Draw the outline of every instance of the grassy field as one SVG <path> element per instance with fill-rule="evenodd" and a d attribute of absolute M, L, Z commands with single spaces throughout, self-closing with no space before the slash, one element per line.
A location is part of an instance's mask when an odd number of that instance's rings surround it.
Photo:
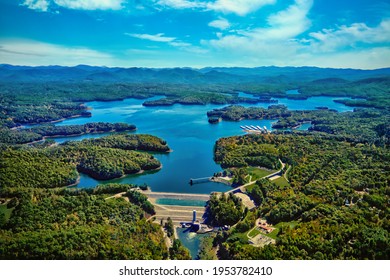
<path fill-rule="evenodd" d="M 247 167 L 246 170 L 248 174 L 252 176 L 252 180 L 257 180 L 263 177 L 273 173 L 277 171 L 273 170 L 267 170 L 255 167 Z"/>
<path fill-rule="evenodd" d="M 281 177 L 277 179 L 272 181 L 274 183 L 279 186 L 283 187 L 284 186 L 289 186 L 289 184 L 284 177 Z"/>
<path fill-rule="evenodd" d="M 235 233 L 228 238 L 231 239 L 236 239 L 236 238 L 241 240 L 242 243 L 247 244 L 248 242 L 247 232 L 243 232 L 245 233 Z"/>
<path fill-rule="evenodd" d="M 251 230 L 248 235 L 251 239 L 252 238 L 259 234 L 261 232 L 256 228 L 255 228 Z"/>

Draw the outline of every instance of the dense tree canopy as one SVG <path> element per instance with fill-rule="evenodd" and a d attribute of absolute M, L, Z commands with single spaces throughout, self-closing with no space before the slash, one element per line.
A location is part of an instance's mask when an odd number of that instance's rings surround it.
<path fill-rule="evenodd" d="M 288 226 L 281 227 L 275 245 L 268 245 L 261 249 L 248 245 L 244 241 L 226 238 L 220 242 L 222 248 L 220 257 L 238 259 L 381 259 L 388 259 L 390 255 L 389 246 L 390 210 L 390 170 L 388 166 L 390 159 L 390 153 L 387 148 L 365 143 L 353 143 L 337 140 L 332 137 L 294 135 L 250 135 L 220 139 L 216 146 L 216 157 L 222 160 L 236 150 L 249 150 L 265 144 L 272 145 L 272 149 L 261 151 L 265 155 L 270 154 L 278 157 L 290 165 L 291 169 L 288 173 L 289 185 L 281 186 L 267 180 L 261 180 L 248 192 L 258 207 L 259 214 L 273 224 L 295 222 L 296 226 L 292 228 Z"/>
<path fill-rule="evenodd" d="M 207 112 L 208 117 L 219 117 L 225 120 L 234 121 L 239 121 L 243 119 L 279 119 L 272 125 L 273 129 L 295 129 L 304 123 L 311 122 L 310 132 L 321 132 L 333 135 L 335 138 L 357 142 L 369 142 L 378 145 L 389 145 L 390 141 L 390 130 L 389 126 L 390 122 L 390 110 L 366 109 L 356 109 L 352 112 L 346 112 L 340 113 L 330 110 L 325 109 L 319 110 L 288 110 L 286 106 L 282 105 L 272 105 L 266 109 L 259 107 L 230 106 Z"/>
<path fill-rule="evenodd" d="M 15 144 L 22 144 L 31 142 L 41 140 L 47 137 L 53 137 L 81 135 L 91 133 L 119 132 L 128 131 L 132 131 L 136 129 L 135 125 L 131 125 L 124 123 L 113 123 L 115 124 L 98 122 L 96 123 L 89 123 L 82 125 L 67 125 L 63 126 L 47 125 L 35 126 L 31 128 L 25 129 L 18 129 L 0 128 L 0 143 Z"/>
<path fill-rule="evenodd" d="M 243 168 L 250 166 L 279 169 L 281 160 L 289 166 L 286 184 L 261 180 L 247 190 L 257 207 L 251 213 L 244 209 L 241 201 L 236 196 L 212 195 L 208 205 L 210 223 L 218 226 L 235 225 L 230 230 L 213 235 L 212 240 L 205 239 L 200 256 L 211 259 L 218 257 L 224 259 L 390 259 L 390 218 L 389 214 L 390 176 L 389 161 L 390 114 L 388 69 L 369 71 L 345 69 L 289 68 L 266 68 L 155 69 L 105 69 L 85 70 L 74 67 L 59 69 L 19 68 L 5 65 L 0 67 L 0 215 L 0 259 L 186 259 L 190 256 L 176 239 L 171 249 L 166 248 L 161 227 L 145 220 L 145 215 L 154 214 L 154 209 L 145 196 L 134 190 L 134 186 L 113 184 L 85 190 L 74 190 L 64 187 L 76 182 L 80 171 L 98 179 L 107 179 L 158 168 L 160 164 L 153 155 L 143 151 L 166 152 L 170 150 L 165 141 L 151 135 L 120 134 L 57 145 L 51 140 L 30 144 L 48 137 L 135 130 L 135 126 L 126 124 L 90 123 L 83 125 L 57 126 L 46 123 L 72 117 L 90 117 L 91 113 L 84 103 L 95 100 L 108 101 L 135 98 L 145 99 L 157 95 L 163 95 L 161 99 L 144 101 L 143 106 L 169 106 L 175 104 L 225 104 L 275 102 L 274 98 L 282 97 L 301 100 L 320 95 L 346 97 L 336 102 L 360 108 L 351 112 L 339 113 L 323 108 L 311 111 L 292 111 L 281 105 L 272 105 L 267 109 L 256 107 L 231 106 L 207 112 L 211 120 L 278 119 L 273 125 L 274 129 L 291 130 L 306 122 L 312 122 L 308 132 L 281 131 L 268 135 L 251 135 L 223 138 L 216 142 L 214 157 L 224 167 L 234 167 L 236 184 L 246 181 Z M 276 244 L 259 248 L 249 245 L 246 234 L 254 225 L 258 216 L 277 226 Z M 168 235 L 173 236 L 172 221 L 167 221 Z M 117 193 L 125 193 L 124 198 L 107 198 Z M 240 97 L 239 92 L 252 93 L 252 98 Z M 293 96 L 285 92 L 290 89 L 298 89 Z M 45 123 L 28 128 L 19 126 Z"/>
<path fill-rule="evenodd" d="M 159 226 L 146 221 L 144 217 L 144 212 L 141 207 L 127 202 L 122 199 L 104 199 L 103 191 L 107 193 L 118 190 L 118 188 L 127 189 L 132 186 L 119 186 L 100 187 L 95 193 L 88 193 L 84 191 L 59 191 L 40 189 L 29 189 L 17 196 L 18 202 L 13 209 L 11 217 L 8 221 L 0 230 L 0 259 L 165 259 L 168 255 Z"/>
<path fill-rule="evenodd" d="M 221 196 L 214 194 L 212 194 L 207 206 L 210 216 L 208 221 L 209 223 L 221 226 L 228 225 L 233 225 L 241 219 L 243 215 L 243 207 L 242 203 L 238 197 L 231 195 L 227 196 L 223 194 Z"/>

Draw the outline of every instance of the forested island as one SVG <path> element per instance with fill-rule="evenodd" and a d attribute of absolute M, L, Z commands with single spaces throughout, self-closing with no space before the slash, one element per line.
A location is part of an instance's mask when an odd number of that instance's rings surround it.
<path fill-rule="evenodd" d="M 121 184 L 101 185 L 93 189 L 74 189 L 82 172 L 97 180 L 105 180 L 162 168 L 154 153 L 170 153 L 170 147 L 164 139 L 149 134 L 134 134 L 137 124 L 92 122 L 81 125 L 55 125 L 56 121 L 76 117 L 92 117 L 93 111 L 84 104 L 90 101 L 110 101 L 131 98 L 144 99 L 159 96 L 163 98 L 142 101 L 144 107 L 163 106 L 220 104 L 220 108 L 204 113 L 206 125 L 221 126 L 220 121 L 275 120 L 272 134 L 223 137 L 215 142 L 214 161 L 232 172 L 234 184 L 245 184 L 258 173 L 265 174 L 280 170 L 282 177 L 273 181 L 256 177 L 256 182 L 247 186 L 245 192 L 256 206 L 250 210 L 237 195 L 211 195 L 208 204 L 210 226 L 227 227 L 203 239 L 199 258 L 204 259 L 389 259 L 390 160 L 389 143 L 390 129 L 389 68 L 369 71 L 348 69 L 324 69 L 312 67 L 207 68 L 199 69 L 176 68 L 170 69 L 76 67 L 23 67 L 0 64 L 0 259 L 188 259 L 190 254 L 174 239 L 170 248 L 165 245 L 162 227 L 172 236 L 172 222 L 156 224 L 146 220 L 156 212 L 143 193 L 135 192 L 140 186 Z M 286 106 L 273 104 L 276 97 L 303 100 L 316 96 L 342 97 L 338 102 L 351 106 L 351 111 L 342 113 L 320 107 L 315 110 L 289 110 Z M 81 135 L 92 133 L 112 134 L 97 138 L 55 143 L 55 137 Z M 276 229 L 270 233 L 262 232 L 255 227 L 260 219 Z M 250 243 L 253 234 L 273 241 L 257 247 Z M 309 131 L 295 131 L 297 127 L 310 121 Z M 259 102 L 271 104 L 267 108 L 255 107 Z M 240 97 L 240 92 L 250 93 L 254 98 Z M 287 94 L 290 89 L 296 89 L 296 94 Z M 117 193 L 123 193 L 122 198 L 114 198 Z"/>

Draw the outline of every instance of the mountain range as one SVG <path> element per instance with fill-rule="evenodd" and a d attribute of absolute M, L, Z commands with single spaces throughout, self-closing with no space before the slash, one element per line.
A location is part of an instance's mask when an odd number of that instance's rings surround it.
<path fill-rule="evenodd" d="M 390 75 L 390 68 L 386 68 L 371 70 L 322 68 L 312 67 L 258 67 L 254 68 L 234 67 L 209 67 L 200 69 L 190 68 L 137 68 L 103 67 L 83 65 L 79 65 L 71 67 L 59 66 L 17 66 L 6 64 L 0 64 L 0 82 L 89 82 L 108 83 L 117 82 L 140 83 L 146 82 L 151 83 L 203 84 L 220 83 L 272 83 L 296 81 L 310 82 L 323 81 L 334 83 L 345 81 L 354 81 L 373 78 L 388 78 Z"/>

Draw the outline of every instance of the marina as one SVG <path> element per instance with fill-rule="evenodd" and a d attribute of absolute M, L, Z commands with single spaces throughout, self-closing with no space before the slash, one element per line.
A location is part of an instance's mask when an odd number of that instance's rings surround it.
<path fill-rule="evenodd" d="M 272 131 L 266 128 L 268 127 L 265 126 L 261 127 L 257 125 L 258 126 L 251 125 L 247 125 L 245 126 L 240 126 L 241 129 L 247 133 L 267 134 L 271 132 Z"/>

